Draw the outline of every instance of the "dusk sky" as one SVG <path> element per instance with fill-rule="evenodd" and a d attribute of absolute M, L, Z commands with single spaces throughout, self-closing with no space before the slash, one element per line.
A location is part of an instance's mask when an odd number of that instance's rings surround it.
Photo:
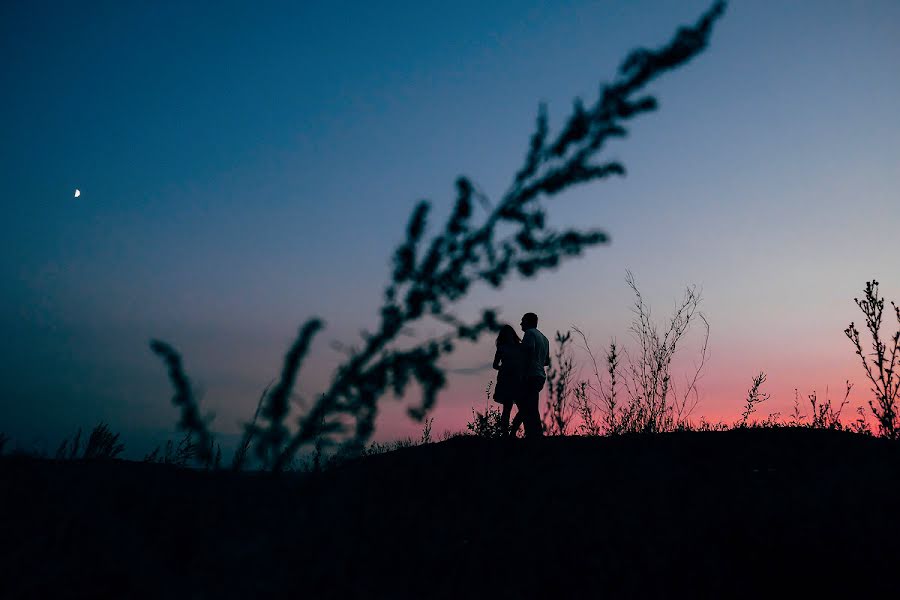
<path fill-rule="evenodd" d="M 180 351 L 205 408 L 216 413 L 213 430 L 232 435 L 252 415 L 261 389 L 280 372 L 282 356 L 304 319 L 320 315 L 327 324 L 302 372 L 298 392 L 308 398 L 323 388 L 341 357 L 331 343 L 355 344 L 361 330 L 374 327 L 391 255 L 417 199 L 431 199 L 439 217 L 452 206 L 454 178 L 465 173 L 496 200 L 523 161 L 539 101 L 548 103 L 551 130 L 558 130 L 577 96 L 590 103 L 630 49 L 667 43 L 679 25 L 693 22 L 711 3 L 647 1 L 609 2 L 466 2 L 372 3 L 4 2 L 0 8 L 0 167 L 5 188 L 0 263 L 0 319 L 5 345 L 0 351 L 0 428 L 23 446 L 54 448 L 62 436 L 105 420 L 137 449 L 164 441 L 178 419 L 164 367 L 148 348 L 150 338 L 166 339 Z M 842 396 L 844 380 L 854 381 L 852 408 L 869 398 L 860 364 L 842 330 L 861 315 L 853 303 L 868 279 L 879 279 L 884 296 L 900 301 L 900 2 L 890 1 L 730 2 L 708 49 L 687 66 L 669 73 L 652 86 L 661 108 L 636 120 L 628 136 L 603 153 L 626 164 L 627 177 L 586 185 L 545 202 L 552 226 L 602 227 L 612 241 L 533 279 L 513 281 L 498 291 L 478 288 L 458 308 L 461 315 L 492 305 L 514 326 L 526 310 L 538 313 L 544 334 L 579 326 L 599 353 L 612 337 L 628 348 L 632 298 L 623 278 L 630 269 L 661 322 L 689 283 L 700 287 L 711 332 L 696 417 L 736 419 L 754 373 L 766 371 L 771 399 L 759 411 L 790 413 L 795 391 Z M 492 377 L 493 338 L 459 348 L 446 363 L 453 372 L 433 414 L 435 432 L 462 430 Z M 422 427 L 403 415 L 405 405 L 386 397 L 376 440 L 417 434 Z M 702 338 L 695 328 L 680 357 L 689 367 Z"/>

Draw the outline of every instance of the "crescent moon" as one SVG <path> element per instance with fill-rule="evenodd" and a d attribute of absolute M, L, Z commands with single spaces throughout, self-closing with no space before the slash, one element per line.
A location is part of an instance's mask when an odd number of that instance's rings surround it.
<path fill-rule="evenodd" d="M 74 193 L 74 197 L 77 198 L 81 195 L 81 193 L 79 189 L 76 189 Z"/>

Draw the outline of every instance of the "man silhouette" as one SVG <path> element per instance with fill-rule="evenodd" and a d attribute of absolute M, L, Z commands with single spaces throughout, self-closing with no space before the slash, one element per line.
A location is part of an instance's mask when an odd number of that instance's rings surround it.
<path fill-rule="evenodd" d="M 537 329 L 538 317 L 535 313 L 526 313 L 522 318 L 520 326 L 523 331 L 522 347 L 524 362 L 524 376 L 522 396 L 519 410 L 523 417 L 525 428 L 525 434 L 527 438 L 540 438 L 543 434 L 539 409 L 540 392 L 545 384 L 546 376 L 544 367 L 550 365 L 548 339 Z"/>

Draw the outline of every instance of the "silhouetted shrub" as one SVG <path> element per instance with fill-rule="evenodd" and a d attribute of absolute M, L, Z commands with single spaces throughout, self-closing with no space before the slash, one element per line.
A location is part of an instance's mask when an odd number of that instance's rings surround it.
<path fill-rule="evenodd" d="M 761 372 L 754 377 L 745 402 L 745 407 L 742 415 L 742 419 L 738 426 L 741 427 L 748 427 L 750 416 L 755 412 L 757 405 L 770 399 L 770 394 L 761 392 L 761 386 L 766 380 L 766 374 Z"/>
<path fill-rule="evenodd" d="M 597 407 L 591 397 L 589 390 L 589 382 L 583 380 L 578 382 L 573 389 L 573 394 L 578 416 L 580 420 L 577 431 L 580 435 L 595 436 L 603 435 L 603 429 L 595 417 L 594 412 Z"/>
<path fill-rule="evenodd" d="M 5 447 L 8 442 L 9 442 L 10 438 L 4 433 L 0 432 L 0 455 L 1 457 L 4 453 Z"/>
<path fill-rule="evenodd" d="M 691 415 L 699 400 L 696 384 L 707 359 L 707 347 L 709 335 L 709 324 L 699 309 L 701 297 L 695 286 L 687 287 L 681 300 L 664 330 L 660 331 L 652 318 L 650 306 L 645 302 L 632 274 L 627 272 L 626 282 L 635 294 L 634 317 L 631 328 L 637 344 L 637 351 L 632 353 L 625 350 L 626 362 L 625 375 L 623 379 L 628 398 L 619 417 L 621 430 L 648 432 L 671 431 Z M 696 321 L 701 321 L 705 329 L 705 337 L 695 369 L 687 379 L 686 387 L 679 392 L 671 371 L 673 359 L 681 341 Z"/>
<path fill-rule="evenodd" d="M 486 388 L 485 410 L 482 412 L 478 411 L 473 405 L 472 410 L 472 420 L 466 424 L 466 430 L 471 435 L 478 437 L 489 439 L 499 439 L 505 437 L 507 433 L 501 426 L 501 411 L 493 406 L 490 398 L 493 382 L 492 380 Z"/>
<path fill-rule="evenodd" d="M 697 383 L 706 361 L 709 335 L 709 324 L 699 309 L 701 296 L 694 286 L 687 287 L 682 300 L 676 307 L 673 316 L 662 331 L 653 320 L 650 307 L 644 300 L 630 271 L 626 273 L 626 282 L 635 294 L 634 317 L 631 328 L 637 347 L 636 351 L 621 350 L 627 360 L 620 369 L 620 349 L 613 341 L 606 355 L 608 382 L 601 375 L 595 358 L 584 333 L 579 328 L 574 329 L 581 337 L 592 364 L 595 380 L 584 386 L 577 386 L 578 403 L 583 423 L 588 431 L 602 429 L 607 433 L 643 432 L 648 433 L 677 430 L 688 426 L 687 421 L 699 401 Z M 704 325 L 705 335 L 694 370 L 687 376 L 685 387 L 679 391 L 673 378 L 672 361 L 683 337 L 698 320 Z M 620 380 L 626 391 L 626 402 L 618 403 L 617 390 Z M 596 421 L 593 411 L 598 405 L 604 415 L 602 425 Z"/>
<path fill-rule="evenodd" d="M 555 339 L 556 345 L 553 364 L 547 373 L 547 402 L 542 419 L 545 435 L 566 435 L 573 419 L 578 412 L 579 407 L 573 395 L 574 359 L 570 349 L 571 337 L 571 332 L 562 333 L 557 330 Z"/>
<path fill-rule="evenodd" d="M 579 381 L 574 389 L 574 393 L 580 419 L 579 432 L 585 435 L 616 434 L 621 432 L 617 391 L 620 353 L 615 340 L 611 341 L 605 356 L 606 365 L 605 375 L 601 375 L 598 365 L 585 333 L 577 327 L 572 328 L 581 337 L 583 344 L 582 348 L 587 352 L 594 377 L 594 381 L 586 380 Z M 595 411 L 602 412 L 602 420 L 596 420 Z"/>
<path fill-rule="evenodd" d="M 815 390 L 808 397 L 812 410 L 810 424 L 810 428 L 822 429 L 843 430 L 844 428 L 840 418 L 844 407 L 849 403 L 849 395 L 853 385 L 847 380 L 844 398 L 840 405 L 835 409 L 829 396 L 827 387 L 826 390 L 824 401 L 819 401 Z"/>
<path fill-rule="evenodd" d="M 891 336 L 889 344 L 882 339 L 880 332 L 883 320 L 884 300 L 878 293 L 878 281 L 873 280 L 865 284 L 864 299 L 854 298 L 855 303 L 863 313 L 871 339 L 872 353 L 867 355 L 863 350 L 860 332 L 852 321 L 844 332 L 853 345 L 856 353 L 860 358 L 867 377 L 872 385 L 871 391 L 875 397 L 875 401 L 869 401 L 870 408 L 878 423 L 881 434 L 895 440 L 900 433 L 897 406 L 900 395 L 900 373 L 896 372 L 900 358 L 900 328 Z M 900 325 L 900 306 L 891 302 L 899 327 Z"/>
<path fill-rule="evenodd" d="M 863 435 L 872 435 L 872 431 L 864 410 L 861 406 L 856 408 L 857 418 L 849 424 L 848 429 L 853 432 Z"/>
<path fill-rule="evenodd" d="M 504 436 L 501 426 L 501 410 L 489 406 L 483 413 L 472 407 L 472 420 L 466 424 L 466 430 L 473 436 L 489 439 L 499 439 Z"/>
<path fill-rule="evenodd" d="M 616 80 L 602 87 L 598 100 L 588 108 L 577 98 L 572 112 L 558 134 L 551 139 L 546 108 L 541 105 L 526 157 L 506 193 L 493 205 L 466 176 L 456 179 L 456 202 L 442 230 L 427 239 L 426 226 L 431 204 L 424 200 L 415 207 L 407 225 L 406 238 L 394 251 L 392 270 L 374 332 L 365 335 L 361 347 L 350 350 L 326 389 L 299 419 L 292 433 L 285 424 L 290 394 L 313 336 L 324 325 L 316 318 L 305 323 L 285 357 L 281 377 L 264 401 L 260 416 L 263 424 L 249 428 L 260 459 L 272 470 L 282 470 L 300 449 L 325 437 L 339 439 L 346 447 L 361 449 L 373 431 L 379 399 L 390 390 L 399 399 L 413 382 L 422 389 L 422 402 L 408 409 L 410 416 L 421 421 L 434 404 L 438 391 L 445 386 L 445 374 L 437 362 L 463 340 L 476 341 L 482 333 L 499 329 L 494 310 L 484 309 L 479 319 L 464 323 L 448 310 L 468 293 L 475 282 L 498 287 L 514 273 L 529 278 L 608 239 L 601 230 L 549 230 L 540 201 L 581 184 L 626 172 L 618 161 L 593 162 L 606 143 L 627 134 L 626 123 L 636 116 L 657 109 L 655 97 L 640 94 L 645 86 L 663 73 L 686 63 L 706 47 L 715 21 L 723 14 L 725 4 L 721 1 L 713 4 L 694 25 L 680 28 L 670 42 L 659 50 L 637 49 L 621 63 Z M 211 454 L 212 437 L 187 384 L 179 356 L 170 345 L 155 340 L 150 347 L 166 361 L 176 393 L 173 401 L 181 410 L 180 427 L 198 434 L 202 453 Z M 447 325 L 447 334 L 420 342 L 409 348 L 397 348 L 398 336 L 426 317 Z M 486 207 L 487 214 L 475 223 L 476 203 Z"/>

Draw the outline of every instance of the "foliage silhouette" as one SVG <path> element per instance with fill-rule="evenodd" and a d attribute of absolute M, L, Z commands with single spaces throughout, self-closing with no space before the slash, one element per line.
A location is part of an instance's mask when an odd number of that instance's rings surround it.
<path fill-rule="evenodd" d="M 466 176 L 456 179 L 456 202 L 443 230 L 426 240 L 426 225 L 431 206 L 426 200 L 417 204 L 409 220 L 405 240 L 394 251 L 391 279 L 386 287 L 376 330 L 365 335 L 360 348 L 351 350 L 345 362 L 338 367 L 329 386 L 297 421 L 296 430 L 291 433 L 286 425 L 287 400 L 312 339 L 323 323 L 315 318 L 304 324 L 287 354 L 278 384 L 266 397 L 260 414 L 262 425 L 249 428 L 260 459 L 271 470 L 283 470 L 299 449 L 324 438 L 341 442 L 348 451 L 360 451 L 373 431 L 379 400 L 389 390 L 401 398 L 412 382 L 422 389 L 422 402 L 408 409 L 409 416 L 421 421 L 433 406 L 438 392 L 445 384 L 445 374 L 437 362 L 462 340 L 477 340 L 482 333 L 499 328 L 494 310 L 484 309 L 479 320 L 464 322 L 448 311 L 451 305 L 466 295 L 473 284 L 481 282 L 497 288 L 514 273 L 529 278 L 608 239 L 599 229 L 554 231 L 545 226 L 545 212 L 538 202 L 578 185 L 626 172 L 618 161 L 592 162 L 608 141 L 625 136 L 627 121 L 658 108 L 654 96 L 640 94 L 643 88 L 660 75 L 689 61 L 706 47 L 715 21 L 724 13 L 725 3 L 715 2 L 693 25 L 680 28 L 670 42 L 657 50 L 636 49 L 622 62 L 614 82 L 603 85 L 598 100 L 589 108 L 576 98 L 572 112 L 558 134 L 551 139 L 546 107 L 541 105 L 526 157 L 509 188 L 478 225 L 473 222 L 473 200 L 490 207 L 490 202 Z M 181 428 L 197 433 L 203 453 L 211 454 L 212 436 L 200 414 L 174 348 L 156 340 L 150 346 L 166 363 L 176 392 L 172 402 L 181 408 Z M 395 347 L 398 337 L 426 317 L 448 325 L 449 333 L 403 349 Z"/>
<path fill-rule="evenodd" d="M 274 382 L 268 384 L 263 390 L 258 400 L 256 409 L 252 420 L 246 427 L 240 443 L 234 454 L 232 462 L 232 470 L 239 471 L 243 469 L 246 463 L 247 454 L 250 448 L 254 434 L 257 430 L 257 423 L 262 406 L 265 399 Z"/>
<path fill-rule="evenodd" d="M 571 332 L 562 333 L 557 330 L 555 340 L 556 344 L 554 365 L 549 370 L 547 374 L 547 401 L 543 418 L 544 431 L 546 435 L 567 435 L 569 427 L 578 410 L 578 406 L 573 400 L 574 388 L 574 358 L 570 349 L 571 339 Z"/>
<path fill-rule="evenodd" d="M 197 463 L 204 467 L 217 470 L 221 468 L 222 458 L 221 448 L 217 442 L 215 446 L 215 452 L 210 454 L 208 459 L 201 458 L 200 446 L 194 439 L 194 434 L 188 430 L 176 444 L 171 440 L 167 440 L 163 450 L 158 446 L 151 452 L 144 456 L 143 462 L 150 463 L 157 463 L 182 467 L 187 467 L 193 463 Z"/>
<path fill-rule="evenodd" d="M 466 424 L 466 430 L 471 435 L 486 439 L 503 439 L 507 434 L 502 425 L 502 416 L 501 411 L 493 406 L 491 400 L 491 392 L 494 381 L 490 381 L 485 390 L 486 399 L 484 412 L 479 412 L 473 405 L 472 410 L 472 420 Z"/>
<path fill-rule="evenodd" d="M 617 397 L 617 390 L 620 354 L 620 349 L 614 340 L 611 341 L 605 355 L 606 364 L 605 377 L 601 375 L 597 360 L 583 331 L 573 325 L 573 329 L 582 340 L 582 347 L 586 352 L 590 360 L 594 381 L 586 380 L 579 381 L 573 389 L 580 419 L 579 431 L 586 435 L 616 434 L 622 432 L 622 424 L 619 418 L 619 409 Z M 595 417 L 595 408 L 603 414 L 602 421 L 597 421 Z"/>
<path fill-rule="evenodd" d="M 635 294 L 634 318 L 630 329 L 637 344 L 637 350 L 633 352 L 620 348 L 613 340 L 606 354 L 606 377 L 601 376 L 597 361 L 583 331 L 575 327 L 574 331 L 580 336 L 590 360 L 595 380 L 575 386 L 578 411 L 581 416 L 582 428 L 588 433 L 603 431 L 610 434 L 637 432 L 652 433 L 684 429 L 692 412 L 699 402 L 697 383 L 705 366 L 708 354 L 709 323 L 699 310 L 701 296 L 694 286 L 688 286 L 667 325 L 661 330 L 653 320 L 650 306 L 644 299 L 630 270 L 626 275 L 626 282 Z M 679 392 L 672 371 L 672 361 L 684 337 L 696 322 L 703 323 L 704 338 L 695 368 L 687 375 L 684 388 Z M 626 393 L 626 401 L 620 404 L 617 399 L 617 389 L 621 381 Z M 599 408 L 603 414 L 603 421 L 597 422 L 594 416 L 594 408 Z M 621 355 L 625 355 L 625 364 L 620 368 Z"/>
<path fill-rule="evenodd" d="M 150 345 L 152 351 L 162 358 L 167 367 L 169 378 L 175 391 L 171 402 L 181 410 L 181 417 L 178 423 L 180 429 L 196 437 L 196 455 L 198 460 L 208 465 L 214 460 L 213 453 L 214 437 L 208 428 L 208 423 L 213 417 L 201 417 L 199 403 L 195 397 L 189 379 L 185 373 L 180 355 L 173 347 L 163 341 L 153 340 Z"/>
<path fill-rule="evenodd" d="M 856 353 L 860 358 L 867 377 L 872 385 L 871 390 L 875 397 L 875 401 L 869 401 L 869 406 L 878 423 L 880 431 L 887 438 L 896 439 L 900 433 L 900 424 L 897 404 L 900 397 L 900 373 L 896 372 L 900 358 L 900 327 L 890 339 L 890 349 L 879 333 L 883 322 L 884 298 L 879 296 L 877 280 L 866 282 L 863 299 L 854 298 L 855 303 L 863 313 L 868 331 L 872 341 L 872 353 L 868 355 L 864 352 L 860 333 L 853 322 L 843 331 L 853 345 Z M 900 306 L 891 302 L 899 327 L 900 325 Z"/>
<path fill-rule="evenodd" d="M 634 317 L 631 329 L 638 344 L 638 352 L 632 355 L 626 351 L 627 365 L 626 375 L 623 380 L 629 399 L 621 416 L 623 430 L 652 432 L 673 430 L 690 415 L 699 400 L 696 385 L 707 358 L 707 345 L 709 337 L 709 324 L 699 309 L 701 297 L 695 286 L 687 287 L 668 324 L 661 333 L 652 319 L 650 306 L 646 303 L 631 272 L 627 272 L 626 281 L 635 294 Z M 681 341 L 696 321 L 701 321 L 705 328 L 705 337 L 696 368 L 680 394 L 671 371 L 672 361 Z"/>
<path fill-rule="evenodd" d="M 845 395 L 840 405 L 835 409 L 829 396 L 827 387 L 823 402 L 819 400 L 815 391 L 808 396 L 812 411 L 811 416 L 810 427 L 821 429 L 829 429 L 842 430 L 844 427 L 841 421 L 841 414 L 844 408 L 849 402 L 849 397 L 852 387 L 851 383 L 847 380 Z"/>
<path fill-rule="evenodd" d="M 124 444 L 119 442 L 119 433 L 112 433 L 107 424 L 101 422 L 92 430 L 84 449 L 83 458 L 88 460 L 95 459 L 109 460 L 115 458 L 124 451 Z"/>
<path fill-rule="evenodd" d="M 434 418 L 432 417 L 425 417 L 423 424 L 423 429 L 420 441 L 421 444 L 427 444 L 432 443 L 432 429 Z"/>
<path fill-rule="evenodd" d="M 71 441 L 67 438 L 62 441 L 55 454 L 56 459 L 61 460 L 73 460 L 77 458 L 79 453 L 82 430 L 79 428 L 71 440 Z"/>
<path fill-rule="evenodd" d="M 106 423 L 100 422 L 91 432 L 82 450 L 81 439 L 82 430 L 79 428 L 71 440 L 65 438 L 58 447 L 54 457 L 59 460 L 75 460 L 79 459 L 90 460 L 111 460 L 116 458 L 124 451 L 125 445 L 119 441 L 120 434 L 112 432 Z"/>
<path fill-rule="evenodd" d="M 753 378 L 751 387 L 749 388 L 747 397 L 745 401 L 745 407 L 739 427 L 747 427 L 750 416 L 755 412 L 757 405 L 770 399 L 770 394 L 761 392 L 761 386 L 766 380 L 766 374 L 762 371 Z"/>

